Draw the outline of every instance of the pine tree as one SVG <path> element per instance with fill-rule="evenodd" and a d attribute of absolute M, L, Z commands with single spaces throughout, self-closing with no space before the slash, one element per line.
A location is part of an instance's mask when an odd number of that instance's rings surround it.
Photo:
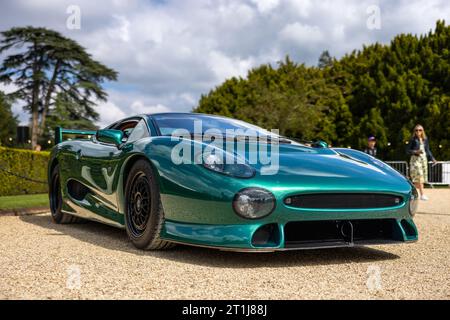
<path fill-rule="evenodd" d="M 0 82 L 7 83 L 13 82 L 18 89 L 10 95 L 25 102 L 25 109 L 31 114 L 32 144 L 33 149 L 37 143 L 38 139 L 45 130 L 47 117 L 53 106 L 58 93 L 63 93 L 79 105 L 85 108 L 93 108 L 95 99 L 106 100 L 107 94 L 100 84 L 106 80 L 116 80 L 117 72 L 96 61 L 86 52 L 84 48 L 74 41 L 63 36 L 58 32 L 44 28 L 26 27 L 20 27 L 1 32 L 2 38 L 0 42 L 0 54 L 4 54 L 10 50 L 14 52 L 5 58 L 0 69 Z"/>
<path fill-rule="evenodd" d="M 384 159 L 400 160 L 409 158 L 405 151 L 405 144 L 410 138 L 413 127 L 418 123 L 423 124 L 430 138 L 431 149 L 438 159 L 450 159 L 450 29 L 443 21 L 438 21 L 434 30 L 423 36 L 407 34 L 398 35 L 387 45 L 376 43 L 354 51 L 338 60 L 332 58 L 326 50 L 320 55 L 318 67 L 310 67 L 294 62 L 288 57 L 277 66 L 263 65 L 250 71 L 245 79 L 231 79 L 202 97 L 196 110 L 207 113 L 218 113 L 248 121 L 266 128 L 279 128 L 282 134 L 308 139 L 323 139 L 335 146 L 350 146 L 357 149 L 365 149 L 368 135 L 375 135 Z"/>
<path fill-rule="evenodd" d="M 323 51 L 319 58 L 318 67 L 322 69 L 327 67 L 331 67 L 333 64 L 333 59 L 330 54 L 328 50 L 324 50 L 326 51 Z"/>
<path fill-rule="evenodd" d="M 14 139 L 16 134 L 16 130 L 18 123 L 17 118 L 13 114 L 11 110 L 11 106 L 12 102 L 4 93 L 0 91 L 0 145 L 8 145 L 12 143 L 9 139 Z"/>

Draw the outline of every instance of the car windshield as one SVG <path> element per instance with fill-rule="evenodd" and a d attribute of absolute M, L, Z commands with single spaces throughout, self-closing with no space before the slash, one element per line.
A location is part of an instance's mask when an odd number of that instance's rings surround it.
<path fill-rule="evenodd" d="M 198 114 L 160 114 L 152 116 L 156 123 L 162 135 L 169 136 L 173 134 L 178 129 L 184 129 L 192 135 L 204 135 L 209 130 L 213 130 L 221 132 L 223 135 L 240 136 L 255 136 L 264 137 L 268 136 L 274 138 L 279 136 L 271 132 L 257 126 L 238 120 L 217 116 Z"/>

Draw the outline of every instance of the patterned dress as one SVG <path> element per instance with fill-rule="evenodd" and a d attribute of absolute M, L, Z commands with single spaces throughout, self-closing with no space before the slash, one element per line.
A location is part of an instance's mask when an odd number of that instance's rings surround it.
<path fill-rule="evenodd" d="M 428 172 L 428 162 L 424 143 L 422 139 L 420 142 L 420 150 L 423 152 L 419 155 L 412 155 L 410 161 L 410 174 L 411 178 L 414 183 L 425 183 L 427 182 Z"/>

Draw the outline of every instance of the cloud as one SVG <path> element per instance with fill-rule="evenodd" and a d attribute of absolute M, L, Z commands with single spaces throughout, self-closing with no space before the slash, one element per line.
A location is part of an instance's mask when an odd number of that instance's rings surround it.
<path fill-rule="evenodd" d="M 264 14 L 269 12 L 275 9 L 275 8 L 279 6 L 280 1 L 278 0 L 251 0 L 257 7 L 259 11 L 260 12 Z"/>
<path fill-rule="evenodd" d="M 253 62 L 252 58 L 247 59 L 243 59 L 238 57 L 230 57 L 223 53 L 218 51 L 213 51 L 209 53 L 209 66 L 215 75 L 218 81 L 232 77 L 245 76 L 248 70 L 253 66 Z"/>
<path fill-rule="evenodd" d="M 305 45 L 305 46 L 313 44 L 320 44 L 324 41 L 324 36 L 322 32 L 318 26 L 304 25 L 298 22 L 286 25 L 280 32 L 280 36 L 282 40 L 291 43 L 298 45 Z"/>
<path fill-rule="evenodd" d="M 96 110 L 100 115 L 100 120 L 98 124 L 101 127 L 105 127 L 110 124 L 111 124 L 116 121 L 126 117 L 126 113 L 118 106 L 114 103 L 110 101 L 109 101 L 105 103 L 99 103 Z"/>
<path fill-rule="evenodd" d="M 160 104 L 154 105 L 146 105 L 143 101 L 137 100 L 128 105 L 126 109 L 122 106 L 117 105 L 111 101 L 106 102 L 98 104 L 97 111 L 100 115 L 100 119 L 98 123 L 99 127 L 105 127 L 114 122 L 130 115 L 146 114 L 153 113 L 169 112 L 171 110 L 165 106 Z M 123 110 L 128 110 L 131 112 L 126 112 Z"/>
<path fill-rule="evenodd" d="M 311 65 L 316 64 L 320 53 L 328 49 L 332 55 L 339 57 L 365 44 L 377 42 L 385 43 L 398 33 L 407 32 L 422 34 L 433 28 L 436 20 L 450 17 L 450 2 L 446 0 L 403 0 L 399 1 L 377 0 L 324 0 L 320 1 L 302 0 L 199 0 L 195 1 L 175 0 L 104 0 L 92 1 L 84 0 L 2 1 L 0 13 L 0 30 L 27 25 L 44 26 L 57 30 L 79 42 L 97 59 L 120 72 L 118 82 L 105 84 L 110 99 L 98 107 L 102 125 L 132 114 L 144 112 L 189 111 L 196 106 L 199 97 L 232 76 L 245 76 L 248 70 L 263 63 L 275 63 L 288 54 L 296 61 Z M 81 12 L 81 30 L 71 30 L 66 27 L 67 14 L 66 10 L 69 5 L 79 5 Z M 378 5 L 381 10 L 381 30 L 369 30 L 366 25 L 368 17 L 367 8 L 371 5 Z M 20 120 L 27 121 L 28 117 L 24 115 Z M 19 114 L 20 108 L 14 107 Z"/>
<path fill-rule="evenodd" d="M 136 100 L 138 101 L 133 102 L 131 106 L 130 107 L 134 112 L 140 114 L 153 113 L 168 112 L 169 110 L 166 106 L 158 104 L 158 105 L 151 106 L 145 105 L 142 101 Z"/>
<path fill-rule="evenodd" d="M 311 11 L 316 4 L 313 4 L 311 0 L 305 0 L 301 1 L 295 0 L 287 0 L 288 4 L 291 9 L 292 9 L 294 13 L 301 17 L 305 18 L 309 16 Z"/>
<path fill-rule="evenodd" d="M 116 38 L 124 42 L 129 42 L 130 40 L 130 36 L 129 32 L 130 22 L 126 17 L 119 15 L 113 15 L 112 17 L 116 20 L 118 24 L 116 28 L 113 28 L 109 30 L 108 29 L 109 33 L 108 35 L 112 38 Z"/>

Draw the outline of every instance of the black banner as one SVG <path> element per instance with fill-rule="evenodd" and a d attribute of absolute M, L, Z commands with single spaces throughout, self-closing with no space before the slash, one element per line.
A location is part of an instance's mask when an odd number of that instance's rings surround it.
<path fill-rule="evenodd" d="M 97 312 L 100 316 L 111 315 L 125 319 L 140 317 L 151 319 L 157 318 L 172 319 L 297 319 L 325 316 L 329 315 L 333 317 L 345 315 L 351 317 L 379 317 L 383 319 L 392 312 L 391 308 L 396 308 L 404 316 L 412 316 L 419 311 L 423 312 L 429 309 L 436 313 L 438 307 L 448 308 L 448 301 L 355 301 L 259 301 L 255 300 L 233 301 L 215 301 L 207 300 L 201 301 L 187 300 L 165 301 L 0 301 L 0 307 L 3 312 L 11 311 L 16 316 L 24 312 L 31 311 L 34 316 L 41 314 L 45 316 L 49 315 L 48 310 L 55 310 L 61 308 L 65 316 L 78 317 L 94 316 Z"/>

